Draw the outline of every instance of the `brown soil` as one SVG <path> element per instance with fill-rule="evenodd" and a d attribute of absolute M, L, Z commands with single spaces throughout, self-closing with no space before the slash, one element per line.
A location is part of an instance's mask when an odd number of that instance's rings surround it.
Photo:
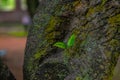
<path fill-rule="evenodd" d="M 0 50 L 6 50 L 7 52 L 7 54 L 3 57 L 3 61 L 5 65 L 7 65 L 10 70 L 16 79 L 17 80 L 23 80 L 23 67 L 24 55 L 24 51 L 26 42 L 26 38 L 25 37 L 23 38 L 14 37 L 6 36 L 4 35 L 5 36 L 1 35 L 3 36 L 0 36 Z"/>

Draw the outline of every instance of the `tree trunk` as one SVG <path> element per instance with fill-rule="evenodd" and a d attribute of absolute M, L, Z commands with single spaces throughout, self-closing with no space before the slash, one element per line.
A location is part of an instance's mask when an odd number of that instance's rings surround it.
<path fill-rule="evenodd" d="M 31 17 L 33 17 L 33 15 L 34 15 L 39 2 L 37 1 L 39 0 L 27 0 L 26 3 L 27 3 L 28 11 Z"/>
<path fill-rule="evenodd" d="M 24 80 L 112 80 L 114 68 L 115 68 L 120 52 L 120 1 L 118 0 L 39 0 L 39 6 L 35 15 L 34 14 L 33 23 L 29 31 L 25 55 L 24 72 Z M 76 35 L 74 46 L 71 47 L 65 50 L 54 47 L 54 43 L 61 41 L 67 43 L 67 41 L 72 34 Z"/>
<path fill-rule="evenodd" d="M 15 80 L 15 78 L 14 77 L 8 69 L 6 65 L 4 65 L 1 58 L 0 59 L 0 80 Z"/>

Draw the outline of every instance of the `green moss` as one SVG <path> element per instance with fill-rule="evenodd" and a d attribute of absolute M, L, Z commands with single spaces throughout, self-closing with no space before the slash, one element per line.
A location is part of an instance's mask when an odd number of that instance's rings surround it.
<path fill-rule="evenodd" d="M 105 53 L 107 57 L 110 61 L 109 62 L 109 69 L 107 71 L 108 77 L 105 78 L 105 80 L 112 80 L 113 74 L 114 69 L 117 63 L 117 62 L 119 55 L 119 49 L 118 51 L 120 43 L 118 39 L 116 37 L 111 39 L 107 42 L 107 43 L 109 50 L 105 51 Z M 110 18 L 109 23 L 113 26 L 110 26 L 106 34 L 107 34 L 107 37 L 110 38 L 115 35 L 115 32 L 119 30 L 118 26 L 116 25 L 116 21 L 119 25 L 118 21 L 119 23 L 119 20 L 115 20 L 120 16 L 117 15 L 115 16 Z"/>
<path fill-rule="evenodd" d="M 110 26 L 106 34 L 107 36 L 108 34 L 108 38 L 109 37 L 114 35 L 114 31 L 115 33 L 117 28 L 112 26 Z"/>
<path fill-rule="evenodd" d="M 73 1 L 73 6 L 75 6 L 75 7 L 79 5 L 80 5 L 80 1 L 75 1 L 74 3 Z"/>
<path fill-rule="evenodd" d="M 45 28 L 44 35 L 45 33 L 44 37 L 45 41 L 47 41 L 46 45 L 47 44 L 49 45 L 46 46 L 44 46 L 46 49 L 45 50 L 41 50 L 41 49 L 34 55 L 35 59 L 37 59 L 41 58 L 41 56 L 46 54 L 46 51 L 47 47 L 48 46 L 54 43 L 55 42 L 54 38 L 55 39 L 57 34 L 57 36 L 60 35 L 61 35 L 59 31 L 56 31 L 56 27 L 60 26 L 62 22 L 62 24 L 63 24 L 67 22 L 66 19 L 60 17 L 58 16 L 63 14 L 62 13 L 66 10 L 68 11 L 69 10 L 74 10 L 70 7 L 71 5 L 66 4 L 64 5 L 60 5 L 56 6 L 54 14 L 54 16 L 50 16 L 49 22 L 48 20 L 46 27 L 45 25 Z M 42 35 L 39 35 L 39 39 L 41 36 Z M 58 12 L 59 14 L 59 15 L 57 14 Z"/>
<path fill-rule="evenodd" d="M 45 30 L 45 39 L 46 39 L 49 44 L 50 42 L 50 44 L 54 42 L 55 35 L 60 34 L 59 33 L 55 31 L 56 26 L 60 26 L 59 25 L 61 21 L 58 17 L 56 17 L 52 16 Z M 58 34 L 56 34 L 56 33 L 57 33 Z"/>
<path fill-rule="evenodd" d="M 74 80 L 81 80 L 81 78 L 80 77 L 76 77 L 76 79 Z"/>
<path fill-rule="evenodd" d="M 107 75 L 106 80 L 112 80 L 113 76 L 114 66 L 115 68 L 114 64 L 111 64 L 108 71 L 108 77 Z"/>
<path fill-rule="evenodd" d="M 119 50 L 116 48 L 119 48 L 120 43 L 119 40 L 115 39 L 112 39 L 112 40 L 108 42 L 108 44 L 111 50 L 110 51 L 106 51 L 105 53 L 109 60 L 110 60 L 109 65 L 109 69 L 107 71 L 108 76 L 104 79 L 106 80 L 112 80 L 113 74 L 114 69 L 117 63 L 117 62 L 119 55 Z M 112 56 L 112 57 L 111 58 L 111 56 Z"/>
<path fill-rule="evenodd" d="M 33 58 L 30 58 L 29 61 L 29 63 L 27 67 L 28 70 L 31 71 L 33 67 Z"/>
<path fill-rule="evenodd" d="M 41 56 L 45 55 L 46 51 L 46 49 L 42 50 L 38 51 L 40 52 L 35 53 L 34 58 L 36 59 L 40 59 L 41 57 Z"/>
<path fill-rule="evenodd" d="M 104 10 L 104 6 L 99 5 L 95 7 L 91 7 L 88 11 L 86 15 L 86 17 L 89 17 L 97 12 L 100 12 Z"/>
<path fill-rule="evenodd" d="M 46 55 L 46 52 L 48 48 L 48 46 L 52 44 L 53 42 L 54 44 L 55 35 L 59 35 L 60 33 L 55 31 L 55 27 L 60 24 L 61 20 L 57 17 L 51 16 L 51 17 L 47 25 L 46 26 L 44 33 L 45 33 L 45 38 L 44 38 L 46 42 L 46 45 L 44 45 L 44 49 L 40 49 L 35 53 L 34 58 L 36 59 L 40 59 L 42 55 L 43 56 Z M 39 38 L 41 38 L 41 35 L 39 35 Z M 40 43 L 40 45 L 41 45 L 41 44 Z"/>
<path fill-rule="evenodd" d="M 28 64 L 26 68 L 27 70 L 28 71 L 32 73 L 26 73 L 26 75 L 30 75 L 30 80 L 33 80 L 37 78 L 36 76 L 36 72 L 38 68 L 38 64 L 36 64 L 40 62 L 36 61 L 32 56 L 29 60 L 30 61 L 26 64 Z"/>
<path fill-rule="evenodd" d="M 45 30 L 46 36 L 46 40 L 50 39 L 51 37 L 52 39 L 56 36 L 55 35 L 54 33 L 56 33 L 51 31 L 54 31 L 56 26 L 59 25 L 59 18 L 55 17 L 52 16 Z"/>
<path fill-rule="evenodd" d="M 101 6 L 105 6 L 103 5 L 109 0 L 102 0 L 102 2 Z"/>
<path fill-rule="evenodd" d="M 55 17 L 52 16 L 49 22 L 45 31 L 48 32 L 52 31 L 52 29 L 53 31 L 58 21 L 58 19 L 59 18 Z"/>
<path fill-rule="evenodd" d="M 85 16 L 88 17 L 93 14 L 95 13 L 95 9 L 94 8 L 90 8 L 88 11 L 87 15 Z"/>
<path fill-rule="evenodd" d="M 114 47 L 116 47 L 120 45 L 119 41 L 115 39 L 113 39 L 110 41 L 110 45 Z"/>
<path fill-rule="evenodd" d="M 107 51 L 109 50 L 105 51 L 105 54 L 108 59 L 109 59 L 111 55 L 111 51 Z"/>
<path fill-rule="evenodd" d="M 109 24 L 113 25 L 113 26 L 119 23 L 120 23 L 120 14 L 113 16 L 108 19 Z"/>
<path fill-rule="evenodd" d="M 106 8 L 102 5 L 99 5 L 94 8 L 95 10 L 95 12 L 101 12 Z M 102 3 L 105 4 L 105 2 Z"/>

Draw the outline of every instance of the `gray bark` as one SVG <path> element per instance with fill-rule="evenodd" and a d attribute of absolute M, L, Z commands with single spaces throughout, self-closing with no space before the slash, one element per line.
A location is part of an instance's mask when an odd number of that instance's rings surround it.
<path fill-rule="evenodd" d="M 15 80 L 15 79 L 11 73 L 8 69 L 6 65 L 4 65 L 1 58 L 0 59 L 0 80 Z"/>
<path fill-rule="evenodd" d="M 118 0 L 40 0 L 39 6 L 35 15 L 34 14 L 33 23 L 29 31 L 25 55 L 24 72 L 24 80 L 112 80 L 114 68 L 115 68 L 120 52 L 120 1 Z M 68 38 L 74 33 L 77 37 L 74 46 L 70 48 L 65 51 L 61 49 L 54 47 L 53 46 L 54 43 L 60 41 L 67 42 Z"/>

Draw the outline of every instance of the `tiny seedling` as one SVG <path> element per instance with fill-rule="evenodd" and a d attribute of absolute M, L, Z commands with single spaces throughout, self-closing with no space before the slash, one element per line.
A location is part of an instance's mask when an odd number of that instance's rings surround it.
<path fill-rule="evenodd" d="M 55 46 L 59 48 L 61 48 L 65 50 L 64 57 L 64 62 L 67 64 L 70 58 L 70 54 L 68 54 L 69 52 L 69 48 L 70 48 L 74 45 L 76 36 L 74 35 L 76 34 L 72 34 L 66 43 L 62 42 L 57 42 L 52 46 Z"/>
<path fill-rule="evenodd" d="M 75 34 L 72 34 L 68 40 L 68 42 L 67 43 L 61 42 L 57 42 L 52 46 L 55 46 L 59 48 L 66 49 L 67 49 L 73 46 L 75 42 L 75 38 L 76 38 Z"/>

